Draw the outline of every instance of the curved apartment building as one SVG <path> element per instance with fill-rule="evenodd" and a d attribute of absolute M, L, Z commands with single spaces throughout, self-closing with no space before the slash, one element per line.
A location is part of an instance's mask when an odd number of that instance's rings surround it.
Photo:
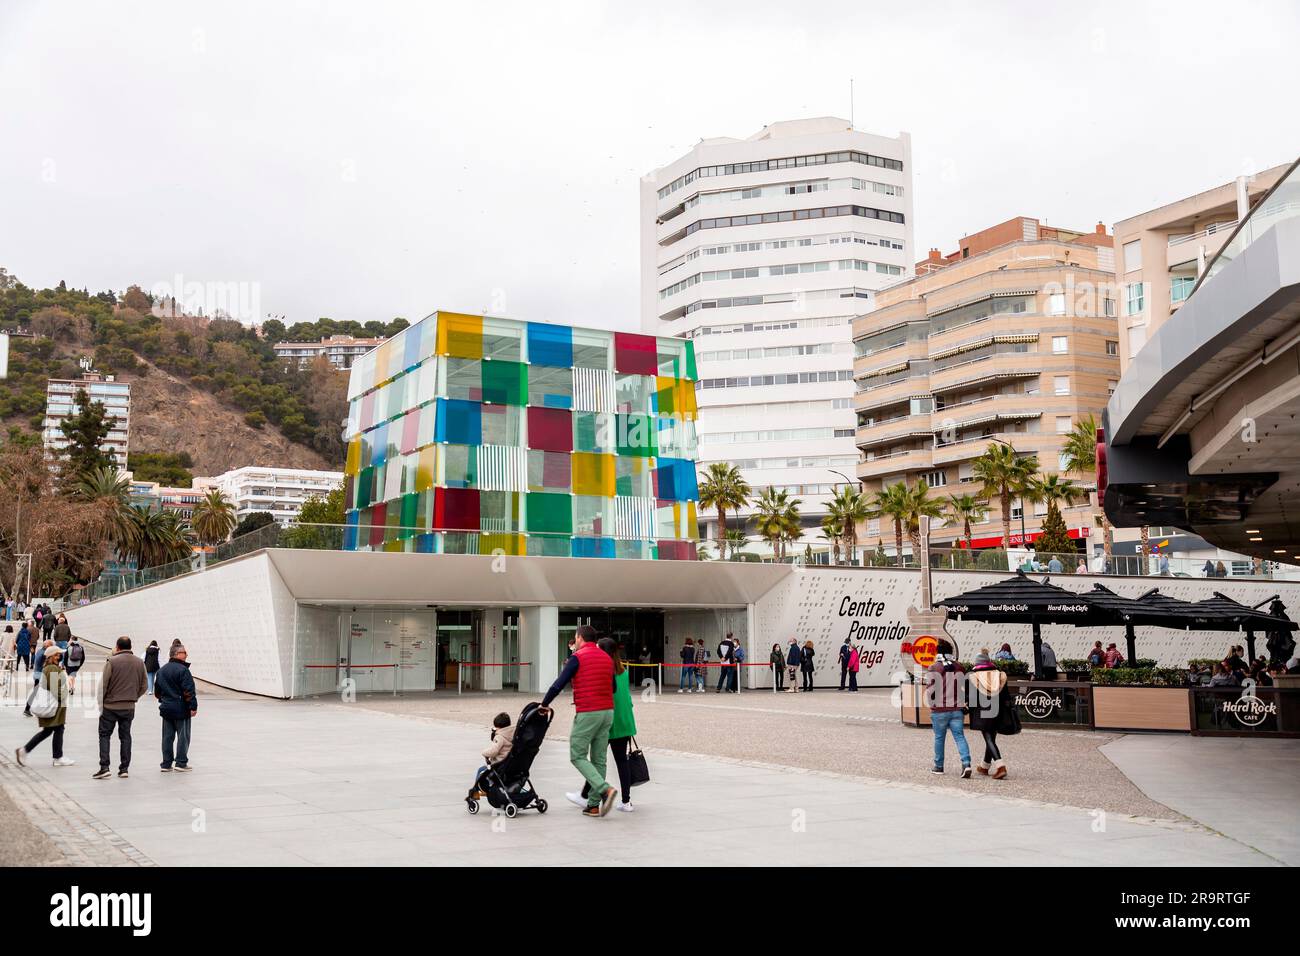
<path fill-rule="evenodd" d="M 1089 415 L 1099 417 L 1120 375 L 1111 239 L 1101 225 L 1090 234 L 1049 227 L 1023 216 L 962 239 L 958 251 L 944 257 L 935 250 L 916 266 L 917 277 L 876 294 L 876 309 L 854 321 L 856 442 L 862 458 L 857 470 L 868 494 L 895 482 L 925 479 L 940 497 L 977 492 L 972 464 L 994 440 L 1008 443 L 1017 453 L 1037 455 L 1042 472 L 1064 472 L 1061 447 L 1076 422 Z M 1085 501 L 1062 511 L 1073 538 L 1091 537 L 1096 508 Z M 994 502 L 985 522 L 971 529 L 975 548 L 1001 545 L 1001 517 Z M 1046 509 L 1028 503 L 1023 513 L 1025 537 L 1034 539 Z M 892 550 L 893 531 L 873 520 L 864 539 Z M 1012 545 L 1021 545 L 1021 502 L 1015 501 L 1012 514 Z M 934 533 L 935 542 L 958 539 L 962 529 L 951 525 Z M 1073 479 L 1092 488 L 1091 476 L 1071 475 Z"/>
<path fill-rule="evenodd" d="M 909 274 L 912 257 L 910 138 L 904 133 L 894 139 L 858 131 L 845 119 L 822 118 L 773 123 L 748 139 L 706 138 L 687 154 L 643 178 L 641 192 L 642 297 L 643 332 L 693 340 L 698 364 L 699 464 L 734 462 L 755 490 L 772 484 L 801 499 L 805 526 L 815 528 L 836 485 L 843 485 L 858 461 L 854 441 L 852 323 L 881 288 Z M 716 537 L 716 514 L 706 511 L 704 534 Z"/>

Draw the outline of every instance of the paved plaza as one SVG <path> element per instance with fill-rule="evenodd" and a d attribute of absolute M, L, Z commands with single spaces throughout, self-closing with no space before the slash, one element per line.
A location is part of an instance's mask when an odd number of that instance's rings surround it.
<path fill-rule="evenodd" d="M 636 713 L 654 781 L 634 791 L 636 811 L 586 820 L 562 796 L 577 782 L 564 741 L 572 717 L 564 699 L 534 768 L 534 786 L 551 804 L 546 816 L 527 811 L 512 821 L 485 811 L 470 817 L 463 802 L 492 713 L 515 713 L 534 695 L 427 695 L 422 698 L 364 697 L 358 700 L 275 701 L 205 689 L 194 726 L 191 775 L 158 773 L 156 708 L 146 701 L 138 707 L 131 778 L 96 781 L 96 721 L 74 709 L 64 745 L 75 767 L 52 768 L 48 742 L 31 757 L 29 770 L 14 767 L 12 750 L 36 729 L 15 705 L 0 707 L 0 858 L 25 864 L 92 863 L 103 865 L 361 865 L 960 864 L 976 858 L 1010 864 L 1269 866 L 1295 862 L 1297 743 L 1028 731 L 1006 744 L 1014 776 L 1002 782 L 925 774 L 930 733 L 900 727 L 890 715 L 887 693 L 788 695 L 668 695 L 656 701 L 638 700 Z M 1231 786 L 1234 769 L 1256 773 L 1254 787 Z M 1290 839 L 1269 839 L 1276 827 L 1286 827 Z M 1204 783 L 1213 797 L 1197 796 Z"/>

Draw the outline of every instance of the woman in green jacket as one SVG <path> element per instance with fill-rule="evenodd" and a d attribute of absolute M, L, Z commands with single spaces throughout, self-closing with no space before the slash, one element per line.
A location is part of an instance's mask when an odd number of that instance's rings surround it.
<path fill-rule="evenodd" d="M 609 738 L 609 744 L 618 773 L 622 799 L 617 809 L 624 812 L 632 812 L 634 808 L 630 800 L 631 776 L 628 758 L 629 747 L 636 730 L 629 681 L 629 673 L 621 659 L 616 641 L 605 636 L 596 645 L 613 659 L 615 674 L 614 711 Z M 575 792 L 566 793 L 566 799 L 580 806 L 587 807 L 590 786 L 585 784 L 581 793 Z"/>
<path fill-rule="evenodd" d="M 54 716 L 38 718 L 40 729 L 26 745 L 17 749 L 15 756 L 18 765 L 25 765 L 27 755 L 46 738 L 52 736 L 53 766 L 72 766 L 76 761 L 63 757 L 63 743 L 68 695 L 68 687 L 66 677 L 60 666 L 62 653 L 58 645 L 54 644 L 46 650 L 39 686 L 54 696 L 58 703 L 58 708 Z"/>

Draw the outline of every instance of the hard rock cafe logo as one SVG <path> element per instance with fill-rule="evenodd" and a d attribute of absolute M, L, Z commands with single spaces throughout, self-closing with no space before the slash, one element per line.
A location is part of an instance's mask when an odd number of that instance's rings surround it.
<path fill-rule="evenodd" d="M 1028 715 L 1037 719 L 1044 719 L 1050 716 L 1056 709 L 1064 706 L 1064 698 L 1059 694 L 1054 694 L 1042 689 L 1035 689 L 1023 694 L 1016 695 L 1014 701 L 1017 706 L 1023 707 Z"/>
<path fill-rule="evenodd" d="M 1263 723 L 1269 716 L 1277 714 L 1277 705 L 1275 701 L 1267 702 L 1253 695 L 1244 695 L 1237 699 L 1223 701 L 1220 705 L 1222 712 L 1231 713 L 1243 726 L 1256 727 Z"/>

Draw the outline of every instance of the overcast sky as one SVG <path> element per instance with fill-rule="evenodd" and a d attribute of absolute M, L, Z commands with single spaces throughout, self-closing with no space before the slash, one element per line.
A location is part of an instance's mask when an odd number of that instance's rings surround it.
<path fill-rule="evenodd" d="M 255 284 L 260 310 L 297 320 L 418 318 L 437 308 L 623 328 L 638 326 L 638 180 L 708 136 L 747 136 L 776 119 L 848 114 L 852 76 L 859 129 L 913 135 L 915 232 L 918 257 L 932 244 L 950 252 L 961 235 L 1020 214 L 1086 230 L 1298 156 L 1300 141 L 1294 101 L 1300 4 L 1280 3 L 815 3 L 524 3 L 50 2 L 3 0 L 0 5 L 0 264 L 31 286 L 68 285 L 98 289 L 187 281 Z"/>

